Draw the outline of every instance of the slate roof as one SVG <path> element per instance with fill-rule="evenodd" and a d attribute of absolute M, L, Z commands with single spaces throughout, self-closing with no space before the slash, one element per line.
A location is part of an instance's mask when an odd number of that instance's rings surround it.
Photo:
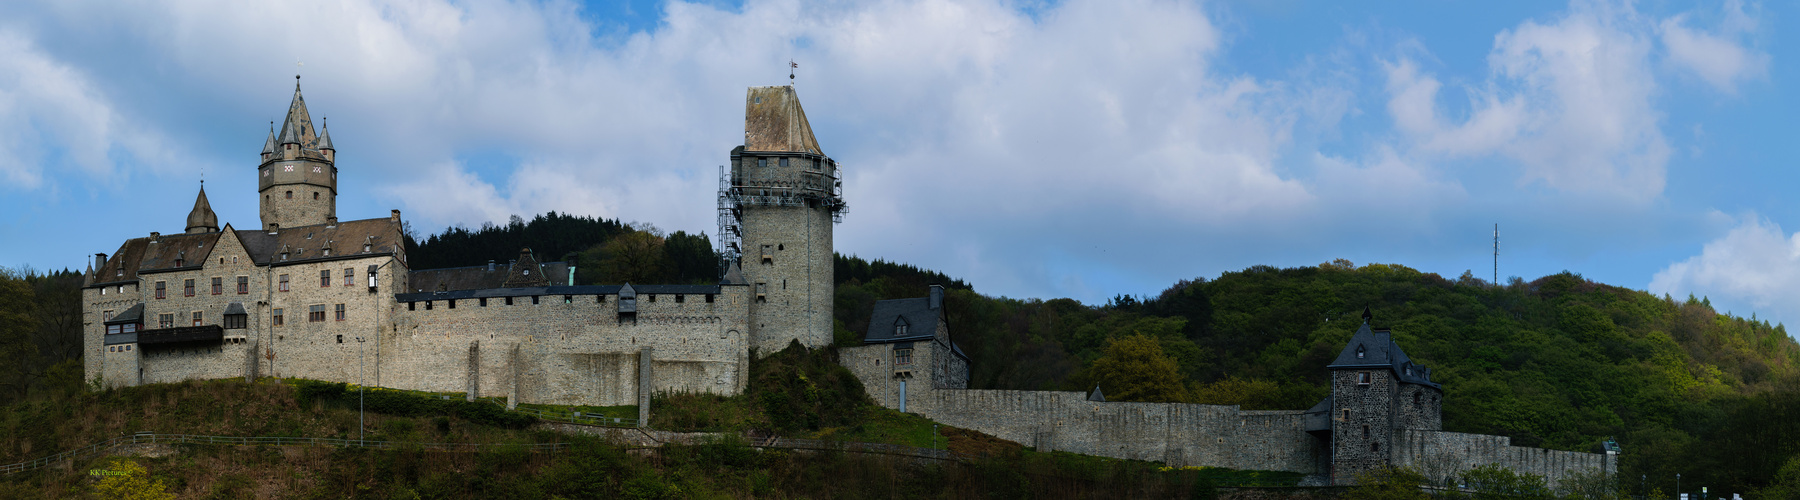
<path fill-rule="evenodd" d="M 118 314 L 113 316 L 112 319 L 105 321 L 104 324 L 109 325 L 132 323 L 142 323 L 143 314 L 145 307 L 143 303 L 138 303 Z"/>
<path fill-rule="evenodd" d="M 153 240 L 148 239 L 137 265 L 137 272 L 142 274 L 199 268 L 205 261 L 223 233 L 215 232 L 207 233 L 163 235 Z"/>
<path fill-rule="evenodd" d="M 192 232 L 196 228 L 204 228 L 213 231 L 217 231 L 219 227 L 217 216 L 211 208 L 202 185 L 193 208 L 187 218 L 187 224 L 186 231 Z"/>
<path fill-rule="evenodd" d="M 506 284 L 516 262 L 507 264 L 495 264 L 491 271 L 487 265 L 463 267 L 432 269 L 412 271 L 409 280 L 412 292 L 431 292 L 442 291 L 452 291 L 509 288 Z M 547 279 L 544 283 L 536 286 L 541 287 L 555 285 L 564 286 L 568 285 L 568 266 L 566 262 L 557 261 L 543 264 L 536 273 Z"/>
<path fill-rule="evenodd" d="M 562 286 L 507 288 L 496 288 L 439 292 L 419 292 L 396 294 L 396 301 L 403 302 L 491 297 L 549 296 L 556 295 L 618 295 L 623 285 L 588 285 L 584 286 Z M 721 286 L 717 285 L 638 285 L 629 285 L 639 297 L 652 294 L 659 295 L 685 294 L 690 295 L 719 294 Z"/>
<path fill-rule="evenodd" d="M 1402 382 L 1418 384 L 1442 388 L 1439 384 L 1429 381 L 1429 368 L 1414 363 L 1392 339 L 1391 333 L 1387 330 L 1375 330 L 1365 321 L 1347 343 L 1343 351 L 1327 368 L 1332 370 L 1366 368 L 1384 368 L 1392 370 Z M 1363 356 L 1358 357 L 1359 349 Z"/>
<path fill-rule="evenodd" d="M 335 225 L 323 224 L 282 229 L 274 235 L 262 230 L 240 230 L 234 231 L 253 260 L 260 265 L 282 265 L 315 260 L 402 253 L 402 225 L 388 217 L 347 222 L 340 222 Z M 284 249 L 289 253 L 286 261 L 280 258 Z M 329 257 L 322 251 L 328 246 L 332 249 Z M 372 248 L 367 252 L 362 251 L 366 242 Z"/>
<path fill-rule="evenodd" d="M 108 259 L 96 272 L 96 278 L 89 288 L 125 282 L 137 283 L 138 268 L 143 255 L 149 245 L 150 238 L 146 237 L 127 239 Z"/>
<path fill-rule="evenodd" d="M 889 343 L 932 339 L 937 335 L 938 317 L 940 311 L 929 308 L 929 297 L 882 300 L 875 303 L 868 329 L 864 338 L 864 343 Z M 907 333 L 903 336 L 895 336 L 897 322 L 903 320 L 908 324 Z"/>
<path fill-rule="evenodd" d="M 823 155 L 792 85 L 784 86 L 750 87 L 747 93 L 745 119 L 744 151 L 787 152 L 804 152 Z"/>

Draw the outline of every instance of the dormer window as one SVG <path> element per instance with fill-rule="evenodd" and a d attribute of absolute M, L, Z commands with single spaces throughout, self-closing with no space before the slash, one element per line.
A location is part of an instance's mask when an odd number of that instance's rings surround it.
<path fill-rule="evenodd" d="M 1357 359 L 1364 359 L 1366 356 L 1366 349 L 1362 346 L 1358 346 L 1355 354 Z"/>
<path fill-rule="evenodd" d="M 894 326 L 894 337 L 903 337 L 907 335 L 909 326 L 903 318 L 901 319 L 897 319 Z"/>

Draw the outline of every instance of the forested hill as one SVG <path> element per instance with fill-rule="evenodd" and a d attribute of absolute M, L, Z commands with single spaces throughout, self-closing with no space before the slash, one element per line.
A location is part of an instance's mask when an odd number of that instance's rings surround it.
<path fill-rule="evenodd" d="M 969 290 L 952 291 L 948 302 L 953 336 L 972 357 L 973 388 L 1084 389 L 1101 384 L 1109 396 L 1126 393 L 1152 373 L 1126 374 L 1094 368 L 1102 356 L 1159 356 L 1182 383 L 1155 399 L 1243 405 L 1253 409 L 1305 409 L 1326 395 L 1327 366 L 1358 327 L 1364 306 L 1373 311 L 1373 326 L 1391 328 L 1398 344 L 1416 361 L 1434 369 L 1433 378 L 1445 386 L 1445 430 L 1513 436 L 1514 444 L 1593 452 L 1601 439 L 1616 438 L 1625 448 L 1623 475 L 1671 483 L 1675 473 L 1719 491 L 1743 491 L 1766 484 L 1784 462 L 1800 475 L 1800 348 L 1781 325 L 1718 314 L 1704 299 L 1666 297 L 1590 281 L 1569 272 L 1496 286 L 1467 274 L 1456 281 L 1397 265 L 1374 264 L 1357 267 L 1342 260 L 1318 266 L 1282 269 L 1262 265 L 1208 279 L 1182 281 L 1155 297 L 1121 297 L 1101 306 L 1086 306 L 1070 299 L 1022 300 L 981 296 Z M 852 280 L 838 289 L 840 319 L 848 324 L 876 298 L 922 295 Z M 1158 352 L 1132 351 L 1140 343 Z"/>

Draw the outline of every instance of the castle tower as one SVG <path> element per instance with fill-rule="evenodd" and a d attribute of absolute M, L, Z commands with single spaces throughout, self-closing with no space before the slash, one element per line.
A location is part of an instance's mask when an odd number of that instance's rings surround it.
<path fill-rule="evenodd" d="M 1391 465 L 1396 440 L 1404 430 L 1441 430 L 1441 385 L 1430 381 L 1430 368 L 1413 363 L 1394 341 L 1389 330 L 1369 327 L 1370 313 L 1365 310 L 1363 323 L 1328 369 L 1332 371 L 1331 422 L 1331 474 L 1334 484 L 1352 484 L 1364 473 Z"/>
<path fill-rule="evenodd" d="M 743 280 L 751 286 L 749 344 L 761 354 L 776 352 L 795 339 L 812 348 L 832 342 L 834 283 L 833 224 L 840 220 L 845 207 L 842 197 L 839 165 L 821 151 L 792 86 L 751 87 L 746 94 L 745 143 L 732 151 L 728 186 L 722 189 L 721 198 L 736 226 L 726 230 L 741 233 L 741 247 L 726 251 L 737 254 Z"/>
<path fill-rule="evenodd" d="M 272 125 L 270 138 L 265 142 L 259 172 L 260 213 L 263 226 L 266 230 L 322 224 L 336 220 L 335 206 L 337 172 L 335 166 L 335 151 L 327 133 L 316 134 L 296 79 L 296 88 L 290 107 L 277 135 Z"/>
<path fill-rule="evenodd" d="M 195 234 L 217 232 L 219 228 L 217 217 L 211 208 L 202 184 L 194 206 L 187 218 L 187 226 L 185 230 L 186 234 Z"/>

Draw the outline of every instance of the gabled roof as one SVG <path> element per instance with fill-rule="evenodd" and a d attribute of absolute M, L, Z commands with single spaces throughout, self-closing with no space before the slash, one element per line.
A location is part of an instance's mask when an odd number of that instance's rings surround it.
<path fill-rule="evenodd" d="M 1375 330 L 1365 321 L 1347 343 L 1343 351 L 1327 368 L 1333 370 L 1367 368 L 1383 368 L 1391 370 L 1404 382 L 1440 387 L 1439 384 L 1429 381 L 1429 370 L 1421 365 L 1416 365 L 1392 339 L 1391 333 L 1387 330 Z"/>
<path fill-rule="evenodd" d="M 747 91 L 744 151 L 787 152 L 803 152 L 823 155 L 815 138 L 793 87 L 783 86 L 752 87 Z"/>
<path fill-rule="evenodd" d="M 937 335 L 939 309 L 935 310 L 929 307 L 929 297 L 882 300 L 875 303 L 868 329 L 864 339 L 865 343 L 886 343 L 932 339 Z M 896 337 L 896 324 L 903 321 L 907 326 L 907 334 Z"/>
<path fill-rule="evenodd" d="M 502 287 L 511 288 L 548 286 L 552 284 L 529 248 L 522 248 L 515 264 L 510 267 L 507 277 Z"/>
<path fill-rule="evenodd" d="M 148 247 L 150 241 L 148 236 L 126 240 L 116 252 L 112 254 L 100 268 L 96 270 L 94 283 L 88 286 L 93 287 L 122 282 L 135 282 L 137 278 L 138 268 L 144 253 Z"/>
<path fill-rule="evenodd" d="M 239 230 L 235 232 L 253 261 L 260 265 L 281 264 L 312 259 L 350 257 L 358 255 L 399 254 L 403 252 L 401 223 L 385 217 L 371 219 L 280 229 L 278 233 L 272 235 L 260 230 Z M 287 260 L 282 262 L 280 254 L 283 248 L 288 248 L 289 254 Z M 328 244 L 333 251 L 327 257 L 322 251 Z M 371 245 L 368 252 L 362 251 L 365 243 Z"/>
<path fill-rule="evenodd" d="M 413 292 L 456 291 L 507 288 L 506 284 L 515 264 L 498 263 L 490 270 L 487 265 L 449 268 L 417 270 L 410 273 L 409 282 Z M 537 286 L 568 286 L 568 266 L 566 262 L 556 261 L 543 264 L 541 273 L 547 279 L 547 284 Z"/>
<path fill-rule="evenodd" d="M 209 256 L 222 233 L 216 232 L 207 233 L 163 235 L 147 243 L 138 265 L 138 272 L 143 274 L 180 269 L 194 268 L 202 265 Z"/>

